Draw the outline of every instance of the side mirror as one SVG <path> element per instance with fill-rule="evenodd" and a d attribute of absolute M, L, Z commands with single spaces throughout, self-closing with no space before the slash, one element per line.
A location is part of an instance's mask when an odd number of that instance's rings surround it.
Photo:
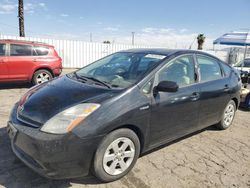
<path fill-rule="evenodd" d="M 177 83 L 172 81 L 161 81 L 154 89 L 155 91 L 168 92 L 177 92 L 179 87 Z"/>

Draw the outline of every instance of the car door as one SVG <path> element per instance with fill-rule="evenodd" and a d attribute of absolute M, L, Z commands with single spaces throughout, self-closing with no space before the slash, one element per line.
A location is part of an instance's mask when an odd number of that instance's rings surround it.
<path fill-rule="evenodd" d="M 200 81 L 199 85 L 200 89 L 200 112 L 199 116 L 200 122 L 200 128 L 206 127 L 217 123 L 220 119 L 223 111 L 230 99 L 230 80 L 228 77 L 224 77 L 220 64 L 218 60 L 212 57 L 204 55 L 197 55 L 196 58 L 199 69 Z"/>
<path fill-rule="evenodd" d="M 9 76 L 8 77 L 8 72 L 7 59 L 8 61 L 7 52 L 7 45 L 4 43 L 0 43 L 0 81 L 5 81 L 7 80 Z"/>
<path fill-rule="evenodd" d="M 194 59 L 192 54 L 190 55 L 184 55 L 180 56 L 173 60 L 169 62 L 157 73 L 155 77 L 155 81 L 154 86 L 158 85 L 162 81 L 172 81 L 176 82 L 180 86 L 177 92 L 169 93 L 171 92 L 156 92 L 152 98 L 151 116 L 150 127 L 150 139 L 151 145 L 155 145 L 172 140 L 192 132 L 197 129 L 198 122 L 199 100 L 199 89 L 196 84 L 197 80 L 197 75 L 195 63 Z"/>
<path fill-rule="evenodd" d="M 33 65 L 32 51 L 32 47 L 31 45 L 15 44 L 10 44 L 10 54 L 8 62 L 9 74 L 9 79 L 14 80 L 27 80 L 29 79 L 29 75 L 32 73 Z"/>

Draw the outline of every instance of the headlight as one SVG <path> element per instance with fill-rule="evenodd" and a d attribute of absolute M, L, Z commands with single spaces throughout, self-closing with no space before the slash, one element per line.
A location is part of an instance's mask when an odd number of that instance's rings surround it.
<path fill-rule="evenodd" d="M 59 113 L 50 119 L 45 123 L 41 129 L 41 131 L 49 133 L 59 134 L 63 134 L 69 132 L 75 127 L 83 120 L 89 115 L 94 112 L 94 111 L 100 107 L 100 104 L 90 103 L 83 103 L 67 109 Z"/>

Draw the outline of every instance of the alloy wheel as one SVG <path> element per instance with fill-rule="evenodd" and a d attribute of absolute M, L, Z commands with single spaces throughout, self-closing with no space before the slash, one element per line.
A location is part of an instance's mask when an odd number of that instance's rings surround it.
<path fill-rule="evenodd" d="M 133 161 L 133 160 L 135 156 L 135 147 L 134 143 L 128 138 L 122 137 L 113 141 L 107 148 L 103 157 L 103 167 L 106 172 L 107 173 L 114 176 L 122 173 L 128 169 Z"/>
<path fill-rule="evenodd" d="M 41 72 L 43 73 L 38 74 L 36 78 L 37 82 L 37 84 L 40 84 L 50 80 L 50 75 L 45 72 Z"/>
<path fill-rule="evenodd" d="M 226 108 L 224 112 L 224 123 L 227 127 L 230 126 L 233 120 L 235 112 L 235 109 L 233 105 L 231 104 L 229 104 Z"/>

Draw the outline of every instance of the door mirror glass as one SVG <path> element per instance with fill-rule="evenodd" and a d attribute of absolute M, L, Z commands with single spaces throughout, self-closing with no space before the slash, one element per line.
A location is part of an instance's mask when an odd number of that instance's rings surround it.
<path fill-rule="evenodd" d="M 158 91 L 165 92 L 177 92 L 179 87 L 176 82 L 170 81 L 162 81 L 154 88 Z"/>

